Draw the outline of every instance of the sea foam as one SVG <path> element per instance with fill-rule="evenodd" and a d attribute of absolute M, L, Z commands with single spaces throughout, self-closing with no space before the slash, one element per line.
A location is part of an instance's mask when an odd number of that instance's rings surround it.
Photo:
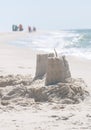
<path fill-rule="evenodd" d="M 54 49 L 54 48 L 56 49 L 58 53 L 66 55 L 73 55 L 83 57 L 89 59 L 91 59 L 91 30 L 65 30 L 61 31 L 47 31 L 40 34 L 37 33 L 37 35 L 32 35 L 30 33 L 27 37 L 19 39 L 20 40 L 14 41 L 11 43 L 9 44 L 13 44 L 17 46 L 29 47 L 35 50 L 40 50 L 48 52 L 51 51 L 51 53 Z"/>

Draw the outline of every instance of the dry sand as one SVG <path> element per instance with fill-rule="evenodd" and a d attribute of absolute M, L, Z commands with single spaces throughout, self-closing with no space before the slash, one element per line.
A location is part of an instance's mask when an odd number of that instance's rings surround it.
<path fill-rule="evenodd" d="M 14 90 L 18 93 L 17 94 L 13 91 L 9 93 L 10 90 L 12 90 L 13 86 L 18 87 L 17 85 L 21 84 L 20 88 L 21 86 L 22 88 L 22 82 L 24 86 L 25 85 L 29 86 L 31 84 L 32 78 L 35 74 L 36 60 L 36 54 L 40 52 L 34 52 L 31 48 L 16 47 L 13 45 L 8 45 L 7 43 L 20 38 L 25 37 L 28 35 L 37 35 L 37 33 L 30 34 L 25 32 L 16 32 L 12 33 L 4 33 L 0 34 L 0 79 L 4 80 L 4 83 L 7 85 L 0 88 L 0 96 L 2 96 L 1 90 L 3 90 L 5 95 L 8 91 L 8 93 L 12 95 L 14 92 L 14 96 L 18 98 L 16 98 L 12 97 L 12 103 L 10 99 L 9 101 L 11 102 L 1 102 L 0 109 L 0 130 L 52 130 L 91 130 L 91 100 L 89 95 L 85 100 L 80 102 L 79 104 L 62 104 L 59 102 L 54 101 L 52 102 L 34 102 L 34 100 L 29 98 L 21 98 L 20 94 L 21 94 L 26 91 L 26 88 L 22 89 L 22 92 L 21 89 Z M 91 82 L 90 78 L 91 68 L 91 61 L 77 57 L 67 57 L 69 64 L 71 72 L 73 78 L 80 78 L 84 79 L 84 80 L 88 86 L 87 88 L 91 94 L 91 85 L 90 87 Z M 13 78 L 14 82 L 10 80 L 10 84 L 6 84 L 7 83 L 5 79 L 7 79 L 9 81 L 9 77 L 7 78 L 8 74 L 12 80 Z M 35 88 L 39 83 L 40 85 L 40 80 L 35 82 L 37 83 L 32 85 L 34 85 Z M 14 75 L 18 75 L 16 74 L 21 74 L 17 76 L 19 77 L 14 77 Z M 12 84 L 11 86 L 9 85 Z"/>

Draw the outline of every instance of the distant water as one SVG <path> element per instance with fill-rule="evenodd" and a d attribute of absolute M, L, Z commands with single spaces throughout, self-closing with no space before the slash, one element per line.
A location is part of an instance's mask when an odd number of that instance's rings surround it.
<path fill-rule="evenodd" d="M 20 39 L 22 40 L 12 42 L 12 44 L 16 44 L 14 45 L 19 46 L 29 47 L 33 49 L 47 51 L 49 51 L 47 52 L 52 51 L 53 53 L 54 47 L 57 51 L 58 52 L 62 54 L 69 55 L 74 55 L 87 58 L 87 59 L 91 59 L 91 30 L 89 29 L 90 30 L 86 29 L 88 30 L 70 30 L 54 31 L 48 32 L 48 31 L 40 35 L 40 34 L 35 35 L 31 35 L 31 33 L 25 38 Z"/>

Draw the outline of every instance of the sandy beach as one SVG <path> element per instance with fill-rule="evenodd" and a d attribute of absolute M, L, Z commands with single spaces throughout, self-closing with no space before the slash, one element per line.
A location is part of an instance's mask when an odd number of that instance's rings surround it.
<path fill-rule="evenodd" d="M 62 104 L 55 101 L 53 102 L 37 102 L 35 103 L 33 99 L 32 99 L 27 98 L 21 99 L 21 97 L 17 98 L 11 103 L 10 104 L 6 103 L 7 105 L 1 103 L 0 106 L 0 130 L 30 130 L 28 129 L 35 130 L 61 130 L 59 129 L 66 130 L 91 130 L 91 122 L 90 124 L 91 118 L 91 100 L 90 95 L 86 97 L 84 101 L 82 101 L 78 104 Z M 28 84 L 29 82 L 29 78 L 31 82 L 31 79 L 35 76 L 36 66 L 36 55 L 39 53 L 44 53 L 42 52 L 35 51 L 28 47 L 16 47 L 15 45 L 9 44 L 8 43 L 19 39 L 23 37 L 27 37 L 29 35 L 36 35 L 39 33 L 37 32 L 29 34 L 28 32 L 12 32 L 8 33 L 1 33 L 0 36 L 0 77 L 6 78 L 5 76 L 9 75 L 14 76 L 18 74 L 19 75 L 26 76 L 25 80 L 24 78 L 24 83 L 28 78 Z M 69 64 L 69 67 L 71 72 L 72 78 L 82 78 L 85 82 L 87 86 L 87 89 L 91 95 L 91 82 L 90 78 L 91 68 L 91 60 L 88 60 L 84 58 L 80 58 L 75 56 L 67 56 L 66 58 Z M 6 91 L 10 91 L 8 90 L 14 87 L 12 86 L 6 85 L 5 87 L 5 91 L 4 91 L 4 87 L 0 87 L 0 91 L 2 91 L 2 89 L 6 95 Z M 39 32 L 41 36 L 41 34 L 43 32 Z M 17 76 L 13 78 L 17 79 Z M 18 103 L 16 103 L 17 101 L 18 99 Z M 34 84 L 35 85 L 39 83 Z"/>

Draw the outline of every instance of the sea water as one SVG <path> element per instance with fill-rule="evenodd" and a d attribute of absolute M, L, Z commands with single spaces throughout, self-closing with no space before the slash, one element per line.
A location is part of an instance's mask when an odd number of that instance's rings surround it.
<path fill-rule="evenodd" d="M 68 30 L 52 31 L 46 31 L 40 34 L 40 33 L 36 35 L 31 35 L 31 33 L 28 34 L 27 37 L 23 38 L 20 39 L 11 43 L 11 44 L 15 44 L 16 46 L 20 46 L 29 47 L 35 50 L 40 50 L 48 52 L 53 52 L 55 48 L 58 53 L 65 55 L 73 55 L 88 58 L 86 59 L 91 59 L 91 30 L 89 29 L 77 29 L 79 30 L 75 29 L 77 30 Z"/>

